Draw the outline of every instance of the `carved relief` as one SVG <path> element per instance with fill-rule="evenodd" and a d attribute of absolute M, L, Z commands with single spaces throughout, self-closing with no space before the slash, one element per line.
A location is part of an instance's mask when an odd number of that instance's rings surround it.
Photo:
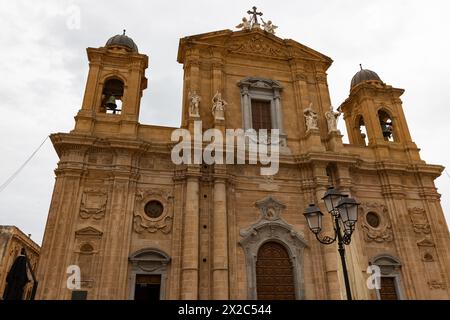
<path fill-rule="evenodd" d="M 388 211 L 386 207 L 382 204 L 377 203 L 373 202 L 374 203 L 364 203 L 360 205 L 360 214 L 362 223 L 361 224 L 363 231 L 365 240 L 368 242 L 389 242 L 393 240 L 393 235 L 392 226 L 389 217 Z M 377 223 L 373 223 L 375 215 L 378 219 Z"/>
<path fill-rule="evenodd" d="M 244 53 L 257 54 L 268 55 L 278 57 L 284 57 L 283 51 L 280 47 L 273 44 L 269 42 L 259 35 L 256 35 L 251 38 L 230 45 L 230 52 L 240 52 Z"/>
<path fill-rule="evenodd" d="M 153 190 L 145 191 L 139 190 L 136 195 L 136 202 L 133 223 L 134 231 L 138 233 L 142 233 L 146 231 L 150 233 L 154 233 L 160 231 L 165 234 L 170 233 L 172 228 L 173 212 L 173 196 L 169 191 L 158 189 L 151 189 Z M 162 212 L 153 216 L 148 214 L 146 206 L 151 202 L 160 203 L 162 206 L 161 211 Z"/>
<path fill-rule="evenodd" d="M 80 209 L 80 214 L 81 218 L 86 219 L 92 218 L 97 220 L 103 218 L 105 214 L 107 202 L 108 195 L 105 190 L 91 189 L 85 189 L 84 194 L 83 192 Z"/>
<path fill-rule="evenodd" d="M 415 207 L 413 208 L 409 208 L 408 211 L 413 227 L 415 233 L 416 232 L 417 233 L 430 234 L 431 230 L 430 231 L 430 226 L 427 219 L 425 210 L 422 208 Z"/>

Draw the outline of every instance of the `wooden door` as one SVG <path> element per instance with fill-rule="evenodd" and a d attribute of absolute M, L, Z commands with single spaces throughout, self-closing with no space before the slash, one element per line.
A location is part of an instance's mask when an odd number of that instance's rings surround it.
<path fill-rule="evenodd" d="M 293 271 L 293 267 L 288 253 L 284 246 L 276 242 L 268 242 L 260 247 L 257 258 L 256 267 L 257 289 L 257 298 L 260 300 L 295 300 L 295 291 Z"/>
<path fill-rule="evenodd" d="M 397 292 L 396 288 L 395 279 L 394 277 L 381 277 L 380 300 L 398 300 Z"/>

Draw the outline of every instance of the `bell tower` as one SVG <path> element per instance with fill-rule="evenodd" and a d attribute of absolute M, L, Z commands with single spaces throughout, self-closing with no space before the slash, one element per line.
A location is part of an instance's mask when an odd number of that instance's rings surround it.
<path fill-rule="evenodd" d="M 350 144 L 372 147 L 378 151 L 377 153 L 379 157 L 384 158 L 393 156 L 389 150 L 399 151 L 401 149 L 407 153 L 410 160 L 415 161 L 420 161 L 419 150 L 416 145 L 412 140 L 403 110 L 402 103 L 400 98 L 404 91 L 386 84 L 382 81 L 378 74 L 370 70 L 364 69 L 361 67 L 360 71 L 356 73 L 351 82 L 350 95 L 340 107 L 344 115 Z"/>
<path fill-rule="evenodd" d="M 144 72 L 148 66 L 148 55 L 139 54 L 137 46 L 131 38 L 125 35 L 125 29 L 123 34 L 114 36 L 108 40 L 104 47 L 86 49 L 89 61 L 89 70 L 82 107 L 75 118 L 76 122 L 74 133 L 120 135 L 137 136 L 140 102 L 143 91 L 147 86 L 147 79 Z"/>

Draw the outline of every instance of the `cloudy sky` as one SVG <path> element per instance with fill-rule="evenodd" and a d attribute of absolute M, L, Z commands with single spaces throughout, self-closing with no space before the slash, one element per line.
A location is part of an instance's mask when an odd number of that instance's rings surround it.
<path fill-rule="evenodd" d="M 329 71 L 329 86 L 333 104 L 337 106 L 347 97 L 351 78 L 361 62 L 364 67 L 376 71 L 384 82 L 407 90 L 403 97 L 404 109 L 413 139 L 421 149 L 421 157 L 429 163 L 449 166 L 450 75 L 450 43 L 448 33 L 450 29 L 450 1 L 377 0 L 263 1 L 230 0 L 224 1 L 68 1 L 38 1 L 0 0 L 0 98 L 1 121 L 0 126 L 0 184 L 10 177 L 50 133 L 70 131 L 75 123 L 73 117 L 81 105 L 88 68 L 85 47 L 102 47 L 107 39 L 125 29 L 138 45 L 140 52 L 150 56 L 150 64 L 147 74 L 149 85 L 143 96 L 140 122 L 171 126 L 180 126 L 182 67 L 176 61 L 179 37 L 223 29 L 234 29 L 249 8 L 255 5 L 278 26 L 277 35 L 283 38 L 291 38 L 331 57 L 335 61 Z M 54 180 L 54 172 L 58 159 L 48 139 L 36 155 L 11 184 L 0 193 L 0 225 L 16 225 L 38 243 L 42 241 Z M 436 182 L 442 197 L 442 205 L 450 222 L 450 175 L 446 171 Z"/>

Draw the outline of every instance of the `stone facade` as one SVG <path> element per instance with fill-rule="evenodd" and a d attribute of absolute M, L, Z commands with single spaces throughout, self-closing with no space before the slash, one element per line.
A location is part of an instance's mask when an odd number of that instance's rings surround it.
<path fill-rule="evenodd" d="M 36 273 L 39 258 L 40 248 L 39 246 L 19 229 L 14 226 L 0 226 L 0 297 L 2 297 L 6 286 L 6 277 L 14 262 L 21 252 L 22 249 L 25 249 L 26 254 L 30 262 L 32 270 Z M 30 298 L 33 286 L 32 277 L 29 273 L 28 276 L 30 282 L 25 286 L 23 298 L 27 300 Z"/>
<path fill-rule="evenodd" d="M 140 97 L 147 84 L 145 73 L 148 57 L 122 45 L 87 49 L 90 66 L 82 108 L 75 117 L 75 128 L 69 133 L 51 134 L 51 139 L 60 159 L 42 249 L 38 273 L 40 299 L 71 299 L 72 293 L 66 286 L 68 265 L 79 265 L 82 273 L 81 290 L 87 292 L 87 299 L 133 299 L 139 275 L 159 276 L 160 299 L 257 299 L 255 268 L 259 247 L 268 241 L 278 242 L 286 248 L 294 270 L 294 289 L 296 299 L 345 299 L 345 291 L 337 247 L 320 245 L 308 228 L 302 213 L 309 203 L 320 204 L 322 211 L 326 212 L 321 198 L 330 184 L 362 202 L 357 228 L 347 252 L 351 285 L 355 299 L 378 299 L 377 292 L 366 287 L 368 263 L 382 264 L 387 276 L 395 276 L 399 299 L 450 299 L 450 237 L 434 181 L 441 173 L 444 167 L 425 163 L 411 138 L 403 112 L 400 97 L 403 91 L 377 81 L 364 81 L 352 87 L 349 97 L 340 107 L 347 125 L 351 144 L 343 144 L 340 133 L 327 127 L 326 115 L 331 105 L 326 73 L 332 62 L 330 58 L 293 40 L 284 40 L 262 30 L 255 28 L 236 32 L 225 30 L 186 37 L 179 41 L 178 62 L 184 66 L 184 77 L 181 127 L 193 131 L 194 120 L 201 119 L 204 130 L 214 128 L 221 130 L 251 127 L 250 107 L 252 95 L 270 102 L 273 128 L 281 129 L 280 168 L 276 176 L 260 176 L 260 165 L 175 165 L 171 160 L 171 134 L 175 128 L 139 124 Z M 107 113 L 103 107 L 110 79 L 120 80 L 124 88 L 110 88 L 122 101 L 121 112 Z M 227 103 L 223 120 L 213 118 L 210 102 L 218 91 Z M 380 109 L 391 115 L 394 140 L 385 139 L 378 118 Z M 190 115 L 190 91 L 201 96 L 198 115 Z M 309 108 L 317 117 L 317 128 L 307 128 L 303 111 Z M 359 129 L 363 122 L 367 130 L 367 144 Z M 324 218 L 324 230 L 331 230 L 331 220 Z"/>

